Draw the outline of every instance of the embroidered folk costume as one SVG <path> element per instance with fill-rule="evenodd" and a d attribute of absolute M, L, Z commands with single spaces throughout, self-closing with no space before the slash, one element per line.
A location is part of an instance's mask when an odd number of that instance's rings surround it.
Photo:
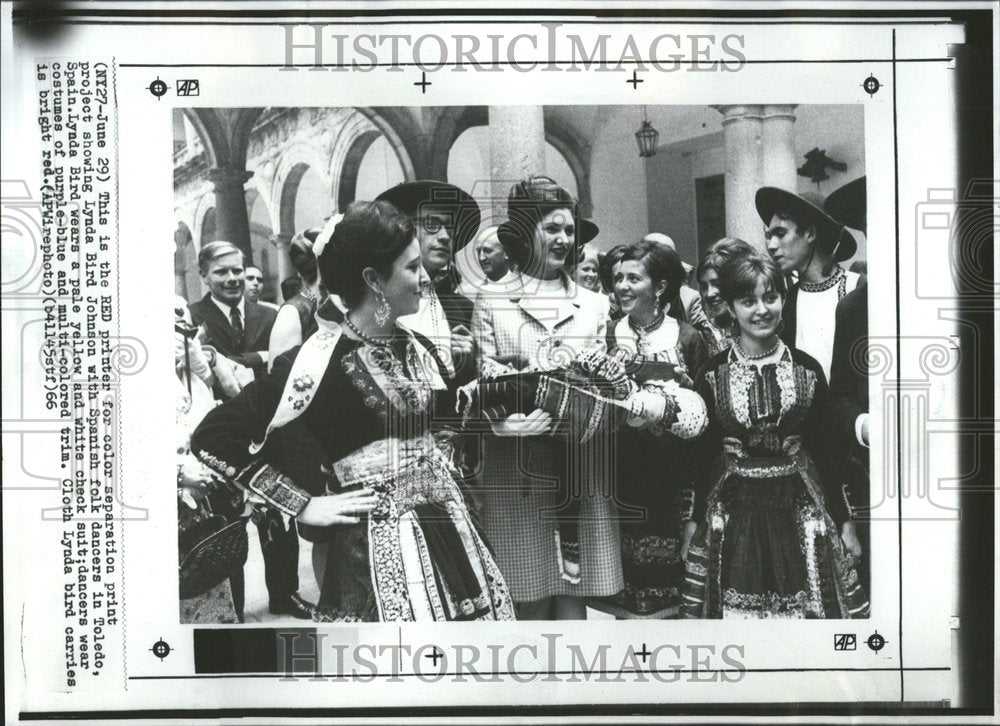
<path fill-rule="evenodd" d="M 685 616 L 699 618 L 867 618 L 870 607 L 850 557 L 840 538 L 840 527 L 849 517 L 838 476 L 838 448 L 829 433 L 831 410 L 828 388 L 819 364 L 807 354 L 784 346 L 776 362 L 757 366 L 735 347 L 710 359 L 696 386 L 709 408 L 710 426 L 702 439 L 704 455 L 718 454 L 699 476 L 695 515 L 699 524 L 687 556 L 683 608 Z"/>
<path fill-rule="evenodd" d="M 644 361 L 674 365 L 674 376 L 669 382 L 644 376 L 639 385 L 670 398 L 677 410 L 670 425 L 633 422 L 619 431 L 616 438 L 615 493 L 620 506 L 621 546 L 625 588 L 596 606 L 623 618 L 660 618 L 676 616 L 679 608 L 684 569 L 680 553 L 684 522 L 693 518 L 694 496 L 693 439 L 702 433 L 707 425 L 706 405 L 694 391 L 691 378 L 707 359 L 704 341 L 694 328 L 661 313 L 648 327 L 637 327 L 626 317 L 609 325 L 608 347 L 641 356 Z"/>
<path fill-rule="evenodd" d="M 513 620 L 513 603 L 499 569 L 473 521 L 449 457 L 438 446 L 433 433 L 461 420 L 455 413 L 455 388 L 429 340 L 403 330 L 391 343 L 347 338 L 339 325 L 320 319 L 320 330 L 302 346 L 278 358 L 270 375 L 246 388 L 239 397 L 211 412 L 196 432 L 193 447 L 200 459 L 284 514 L 294 516 L 303 509 L 311 496 L 366 487 L 376 490 L 380 499 L 373 512 L 356 525 L 336 525 L 321 531 L 330 548 L 317 611 L 323 621 Z M 271 435 L 293 420 L 302 422 L 319 444 L 326 481 L 314 476 L 320 462 L 311 462 L 312 476 L 304 473 L 297 482 L 277 465 Z M 303 470 L 303 461 L 280 461 L 287 470 Z"/>

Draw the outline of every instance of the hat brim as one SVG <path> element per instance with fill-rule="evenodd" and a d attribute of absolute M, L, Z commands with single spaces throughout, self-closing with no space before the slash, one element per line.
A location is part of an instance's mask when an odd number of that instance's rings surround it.
<path fill-rule="evenodd" d="M 599 226 L 595 223 L 588 219 L 580 218 L 578 222 L 579 232 L 576 245 L 582 247 L 597 237 L 600 231 Z M 508 220 L 500 224 L 497 229 L 497 236 L 501 243 L 506 245 L 517 242 L 521 237 L 514 223 Z"/>
<path fill-rule="evenodd" d="M 867 201 L 866 186 L 866 177 L 862 176 L 836 190 L 828 196 L 823 206 L 828 214 L 848 227 L 866 232 L 866 205 Z"/>
<path fill-rule="evenodd" d="M 838 262 L 852 258 L 857 250 L 857 241 L 841 222 L 837 221 L 822 208 L 795 194 L 776 187 L 761 187 L 755 195 L 755 204 L 759 215 L 765 226 L 770 224 L 771 220 L 777 212 L 790 213 L 813 220 L 820 228 L 825 245 L 832 248 L 827 250 Z"/>
<path fill-rule="evenodd" d="M 466 245 L 478 234 L 482 218 L 480 206 L 470 194 L 456 185 L 434 180 L 420 180 L 399 184 L 377 196 L 375 201 L 388 201 L 406 214 L 413 216 L 419 213 L 423 205 L 441 208 L 454 208 L 454 216 L 451 230 L 455 253 Z"/>

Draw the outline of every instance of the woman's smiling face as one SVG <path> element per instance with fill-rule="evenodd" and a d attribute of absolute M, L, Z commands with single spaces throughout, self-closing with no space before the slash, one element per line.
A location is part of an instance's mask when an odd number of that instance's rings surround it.
<path fill-rule="evenodd" d="M 622 311 L 629 315 L 636 321 L 645 321 L 656 314 L 659 296 L 663 294 L 666 288 L 666 282 L 653 282 L 645 265 L 642 260 L 627 260 L 616 266 L 615 277 L 615 289 Z"/>
<path fill-rule="evenodd" d="M 744 335 L 761 340 L 766 340 L 775 335 L 782 318 L 783 299 L 779 292 L 769 285 L 765 277 L 759 277 L 753 293 L 734 299 L 729 305 L 730 310 Z"/>
<path fill-rule="evenodd" d="M 560 208 L 551 211 L 543 217 L 536 227 L 534 239 L 533 256 L 533 267 L 551 270 L 563 268 L 571 251 L 575 250 L 575 223 L 572 211 L 568 208 Z"/>

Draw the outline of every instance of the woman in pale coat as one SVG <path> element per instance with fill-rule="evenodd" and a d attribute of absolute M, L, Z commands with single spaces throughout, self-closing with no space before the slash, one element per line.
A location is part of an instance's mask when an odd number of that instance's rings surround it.
<path fill-rule="evenodd" d="M 516 414 L 493 426 L 494 435 L 486 435 L 483 474 L 486 531 L 522 619 L 585 619 L 585 598 L 616 594 L 623 586 L 618 524 L 611 495 L 599 491 L 606 478 L 599 446 L 568 447 L 575 457 L 567 463 L 567 444 L 547 435 L 552 421 L 548 414 L 538 410 L 525 415 Z M 604 350 L 608 302 L 604 296 L 579 287 L 565 271 L 575 260 L 578 217 L 574 198 L 548 177 L 531 177 L 512 187 L 508 202 L 509 220 L 501 225 L 498 237 L 519 271 L 519 288 L 499 295 L 484 291 L 479 297 L 473 319 L 473 333 L 482 355 L 484 376 L 497 361 L 519 369 L 550 370 L 565 366 L 577 353 L 595 348 Z M 566 492 L 572 490 L 579 499 L 579 552 L 571 552 L 579 568 L 568 569 L 559 537 L 559 519 L 568 515 Z"/>

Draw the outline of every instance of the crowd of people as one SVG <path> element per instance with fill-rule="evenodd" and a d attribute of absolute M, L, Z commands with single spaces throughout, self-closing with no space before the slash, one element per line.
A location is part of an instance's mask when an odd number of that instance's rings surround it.
<path fill-rule="evenodd" d="M 272 613 L 322 621 L 585 619 L 589 607 L 622 618 L 851 618 L 868 616 L 867 307 L 865 277 L 841 266 L 858 248 L 850 229 L 865 230 L 864 177 L 823 198 L 764 186 L 756 195 L 767 251 L 735 238 L 719 239 L 693 266 L 682 261 L 671 238 L 660 232 L 600 252 L 598 225 L 580 216 L 573 196 L 551 178 L 534 175 L 511 187 L 505 222 L 482 230 L 480 207 L 466 191 L 442 181 L 400 183 L 372 201 L 359 201 L 293 238 L 290 255 L 299 279 L 277 311 L 259 301 L 261 274 L 230 241 L 211 242 L 200 249 L 199 268 L 209 292 L 198 302 L 177 305 L 178 483 L 183 618 L 241 620 L 247 518 L 257 523 Z M 311 541 L 319 602 L 307 602 L 298 592 L 299 536 Z M 461 280 L 454 255 L 471 243 L 484 277 Z"/>

